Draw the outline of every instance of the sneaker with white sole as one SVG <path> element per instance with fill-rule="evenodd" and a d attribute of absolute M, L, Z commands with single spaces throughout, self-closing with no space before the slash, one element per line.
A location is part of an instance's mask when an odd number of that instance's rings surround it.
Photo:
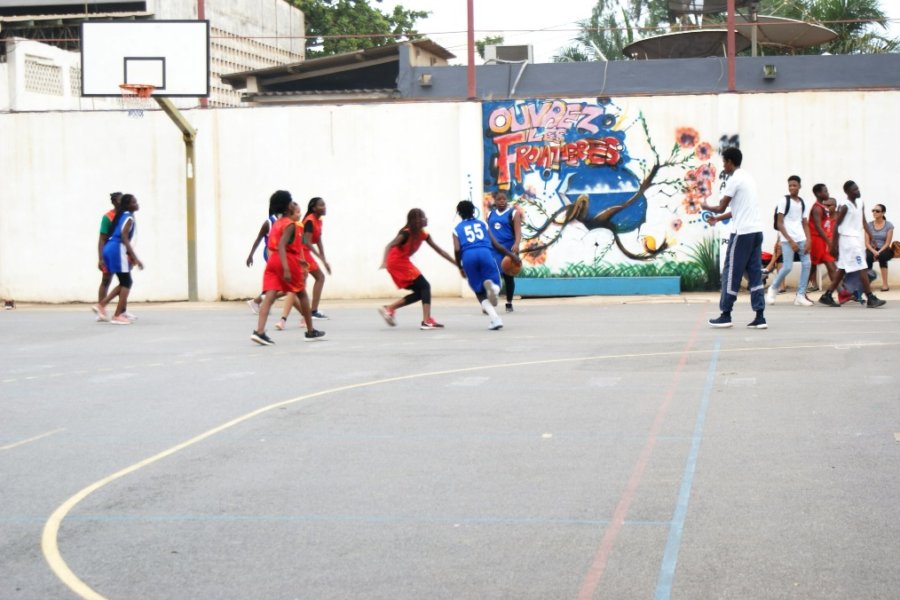
<path fill-rule="evenodd" d="M 812 306 L 815 304 L 803 295 L 797 295 L 794 300 L 793 304 L 796 306 Z"/>
<path fill-rule="evenodd" d="M 495 287 L 494 282 L 488 279 L 484 281 L 483 285 L 488 299 L 491 305 L 496 307 L 498 303 L 498 291 Z"/>
<path fill-rule="evenodd" d="M 747 328 L 756 329 L 768 329 L 767 323 L 765 318 L 761 316 L 757 316 L 753 321 L 747 324 Z"/>
<path fill-rule="evenodd" d="M 498 330 L 502 328 L 503 324 L 501 319 L 497 318 L 497 319 L 491 321 L 489 327 L 490 330 Z"/>
<path fill-rule="evenodd" d="M 105 308 L 99 304 L 91 306 L 92 311 L 96 314 L 99 320 L 105 321 L 109 321 L 110 317 L 107 312 Z"/>
<path fill-rule="evenodd" d="M 276 343 L 264 332 L 259 332 L 253 331 L 250 337 L 251 340 L 260 345 L 265 345 L 263 346 L 272 345 Z"/>
<path fill-rule="evenodd" d="M 774 286 L 770 286 L 767 291 L 765 297 L 766 303 L 770 305 L 776 303 L 776 295 L 778 292 Z"/>
<path fill-rule="evenodd" d="M 317 311 L 312 311 L 311 316 L 312 319 L 321 320 L 328 320 L 329 318 L 328 316 L 316 310 Z"/>
<path fill-rule="evenodd" d="M 322 338 L 326 335 L 324 331 L 316 330 L 314 330 L 306 332 L 304 336 L 304 341 L 309 342 L 322 341 Z"/>
<path fill-rule="evenodd" d="M 250 309 L 253 314 L 258 314 L 259 312 L 260 304 L 255 301 L 255 299 L 251 299 L 247 301 L 247 303 Z"/>
<path fill-rule="evenodd" d="M 128 319 L 122 314 L 110 318 L 109 323 L 116 325 L 128 325 L 132 324 L 132 321 Z"/>
<path fill-rule="evenodd" d="M 275 325 L 275 329 L 281 331 L 283 331 L 286 327 L 286 320 L 285 318 L 281 318 Z"/>
<path fill-rule="evenodd" d="M 380 314 L 388 325 L 392 327 L 396 325 L 395 316 L 395 311 L 386 306 L 378 308 L 379 315 Z"/>
<path fill-rule="evenodd" d="M 138 320 L 138 317 L 132 313 L 131 313 L 126 310 L 126 311 L 121 314 L 130 321 L 134 321 Z"/>
<path fill-rule="evenodd" d="M 426 320 L 421 322 L 420 329 L 423 330 L 430 330 L 444 328 L 444 325 L 439 323 L 433 318 L 430 318 Z"/>

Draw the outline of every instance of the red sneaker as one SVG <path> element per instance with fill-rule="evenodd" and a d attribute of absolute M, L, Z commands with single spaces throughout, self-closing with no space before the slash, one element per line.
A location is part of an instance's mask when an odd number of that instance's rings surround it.
<path fill-rule="evenodd" d="M 385 306 L 378 309 L 379 314 L 381 315 L 389 326 L 395 326 L 396 324 L 394 316 L 395 315 L 395 311 Z"/>
<path fill-rule="evenodd" d="M 430 318 L 421 322 L 420 329 L 423 330 L 427 330 L 443 328 L 445 326 L 437 322 L 432 318 Z"/>

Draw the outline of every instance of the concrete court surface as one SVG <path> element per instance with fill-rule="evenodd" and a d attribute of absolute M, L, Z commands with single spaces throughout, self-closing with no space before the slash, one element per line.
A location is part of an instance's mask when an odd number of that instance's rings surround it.
<path fill-rule="evenodd" d="M 434 313 L 446 330 L 419 331 L 420 307 L 400 309 L 398 327 L 389 329 L 375 312 L 379 301 L 324 302 L 326 342 L 304 343 L 295 316 L 284 333 L 268 328 L 278 345 L 260 348 L 248 339 L 255 320 L 244 303 L 132 305 L 141 320 L 127 327 L 95 323 L 87 306 L 24 306 L 0 314 L 0 574 L 0 598 L 221 599 L 471 598 L 890 599 L 900 598 L 900 297 L 881 309 L 794 307 L 784 295 L 768 311 L 770 330 L 749 330 L 748 296 L 741 293 L 734 329 L 710 330 L 705 319 L 718 314 L 715 294 L 654 297 L 521 300 L 502 331 L 491 332 L 473 299 L 435 299 Z"/>

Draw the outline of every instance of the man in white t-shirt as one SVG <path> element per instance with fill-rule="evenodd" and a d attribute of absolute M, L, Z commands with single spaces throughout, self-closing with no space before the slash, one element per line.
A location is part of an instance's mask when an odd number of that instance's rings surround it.
<path fill-rule="evenodd" d="M 836 264 L 838 271 L 836 276 L 825 293 L 820 297 L 819 302 L 827 306 L 840 307 L 839 303 L 835 301 L 832 295 L 842 281 L 846 273 L 861 271 L 859 275 L 864 291 L 867 296 L 867 307 L 872 308 L 883 306 L 886 302 L 878 298 L 872 293 L 870 281 L 866 271 L 864 206 L 861 200 L 861 193 L 856 183 L 851 180 L 846 182 L 843 187 L 846 197 L 838 203 L 837 214 L 837 229 L 833 234 L 830 246 L 831 255 L 837 257 Z"/>
<path fill-rule="evenodd" d="M 762 281 L 761 249 L 763 240 L 762 223 L 760 216 L 754 179 L 741 168 L 742 154 L 740 150 L 732 147 L 722 151 L 723 169 L 729 175 L 722 197 L 716 206 L 701 203 L 701 208 L 720 214 L 730 210 L 732 215 L 734 232 L 731 234 L 722 275 L 722 287 L 720 301 L 721 316 L 708 321 L 711 327 L 724 328 L 732 326 L 731 312 L 744 274 L 747 273 L 751 298 L 751 305 L 757 316 L 746 327 L 754 329 L 766 329 L 764 288 Z"/>
<path fill-rule="evenodd" d="M 803 306 L 813 306 L 813 302 L 806 297 L 806 293 L 811 265 L 808 243 L 809 238 L 808 209 L 799 194 L 801 179 L 796 175 L 791 175 L 788 179 L 788 195 L 776 205 L 776 228 L 780 234 L 780 241 L 783 260 L 782 266 L 766 295 L 766 301 L 770 304 L 775 303 L 777 292 L 793 267 L 795 255 L 799 254 L 801 262 L 801 273 L 794 305 Z"/>

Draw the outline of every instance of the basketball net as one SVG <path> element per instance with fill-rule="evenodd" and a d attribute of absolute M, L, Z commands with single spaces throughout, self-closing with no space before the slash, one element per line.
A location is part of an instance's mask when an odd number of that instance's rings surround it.
<path fill-rule="evenodd" d="M 147 84 L 120 84 L 120 88 L 122 92 L 122 107 L 126 110 L 129 117 L 136 118 L 143 118 L 145 108 L 148 109 L 152 106 L 152 96 L 155 86 Z"/>

